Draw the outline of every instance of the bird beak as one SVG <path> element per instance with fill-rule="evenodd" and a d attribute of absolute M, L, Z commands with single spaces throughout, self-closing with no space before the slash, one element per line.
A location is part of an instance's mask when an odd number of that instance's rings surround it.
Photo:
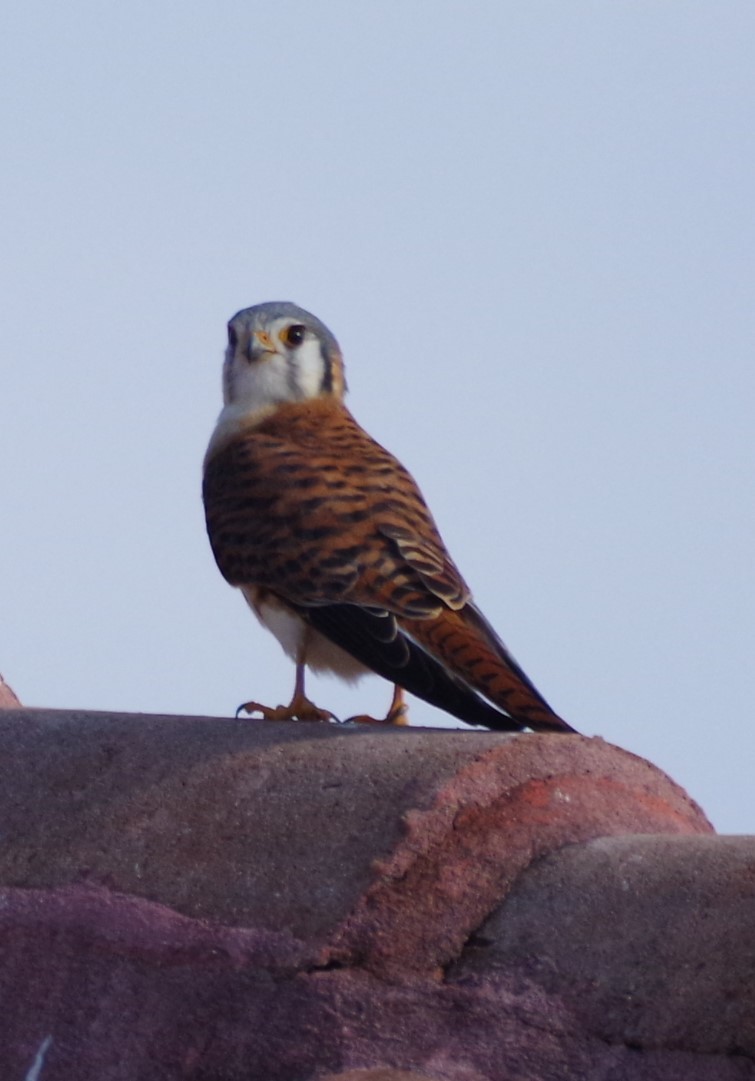
<path fill-rule="evenodd" d="M 266 354 L 272 354 L 276 352 L 274 344 L 269 334 L 264 331 L 253 331 L 249 344 L 245 352 L 249 360 L 253 361 L 261 359 Z"/>

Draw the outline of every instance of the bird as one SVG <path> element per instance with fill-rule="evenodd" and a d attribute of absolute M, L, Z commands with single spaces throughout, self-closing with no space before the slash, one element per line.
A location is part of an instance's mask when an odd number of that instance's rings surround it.
<path fill-rule="evenodd" d="M 229 320 L 222 379 L 224 403 L 208 445 L 203 465 L 203 498 L 209 541 L 219 570 L 228 583 L 239 589 L 261 623 L 273 633 L 296 666 L 294 692 L 289 704 L 270 707 L 251 700 L 238 709 L 271 720 L 336 720 L 332 713 L 317 706 L 305 694 L 305 670 L 332 673 L 351 683 L 370 671 L 393 683 L 393 697 L 384 719 L 360 714 L 350 720 L 408 724 L 405 691 L 469 724 L 505 731 L 575 732 L 545 701 L 480 611 L 448 552 L 416 481 L 399 460 L 366 433 L 345 406 L 346 384 L 341 350 L 331 331 L 313 314 L 288 301 L 274 301 L 242 309 Z"/>

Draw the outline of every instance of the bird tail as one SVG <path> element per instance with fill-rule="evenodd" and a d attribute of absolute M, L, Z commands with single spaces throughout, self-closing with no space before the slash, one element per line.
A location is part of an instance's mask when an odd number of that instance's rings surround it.
<path fill-rule="evenodd" d="M 474 605 L 468 603 L 461 611 L 446 610 L 437 618 L 425 620 L 402 620 L 402 627 L 409 636 L 471 688 L 481 694 L 515 721 L 517 725 L 539 731 L 570 732 L 576 731 L 554 711 L 534 686 L 484 617 Z"/>

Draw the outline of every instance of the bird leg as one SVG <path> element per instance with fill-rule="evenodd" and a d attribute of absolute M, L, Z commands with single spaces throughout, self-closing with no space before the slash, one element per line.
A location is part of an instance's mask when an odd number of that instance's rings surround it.
<path fill-rule="evenodd" d="M 408 725 L 408 707 L 404 700 L 404 689 L 395 683 L 392 700 L 386 717 L 381 719 L 362 714 L 349 718 L 349 722 L 384 725 Z"/>
<path fill-rule="evenodd" d="M 320 722 L 336 720 L 335 716 L 330 712 L 319 708 L 307 698 L 304 692 L 304 678 L 305 666 L 303 660 L 298 660 L 296 666 L 296 675 L 294 693 L 290 703 L 286 705 L 280 705 L 276 707 L 268 707 L 252 701 L 244 703 L 237 708 L 237 717 L 242 711 L 248 714 L 259 713 L 264 720 L 285 720 L 316 721 Z"/>

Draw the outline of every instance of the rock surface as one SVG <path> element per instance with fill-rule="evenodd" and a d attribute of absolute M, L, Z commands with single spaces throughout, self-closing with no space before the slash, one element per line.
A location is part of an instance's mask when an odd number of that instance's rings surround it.
<path fill-rule="evenodd" d="M 0 709 L 20 708 L 21 704 L 11 687 L 5 681 L 0 673 Z"/>
<path fill-rule="evenodd" d="M 407 1080 L 400 1071 L 431 1081 L 676 1081 L 725 1081 L 755 1077 L 753 964 L 755 841 L 715 838 L 701 810 L 675 785 L 646 762 L 597 740 L 575 736 L 519 735 L 26 710 L 0 714 L 0 829 L 5 840 L 0 857 L 0 1076 L 48 1081 L 168 1081 L 297 1081 L 341 1077 L 346 1081 Z"/>
<path fill-rule="evenodd" d="M 613 1045 L 682 1047 L 695 1053 L 755 1051 L 755 839 L 749 837 L 654 836 L 606 837 L 551 853 L 519 879 L 502 905 L 478 932 L 482 947 L 470 947 L 448 973 L 450 979 L 520 975 L 551 994 L 569 993 L 571 1010 L 581 1026 Z"/>

